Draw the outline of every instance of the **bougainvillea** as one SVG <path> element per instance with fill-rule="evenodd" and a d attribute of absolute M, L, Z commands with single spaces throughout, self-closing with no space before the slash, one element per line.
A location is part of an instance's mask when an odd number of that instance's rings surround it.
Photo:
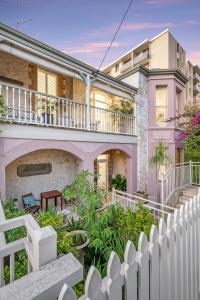
<path fill-rule="evenodd" d="M 185 113 L 170 119 L 167 121 L 170 122 L 178 119 L 179 121 L 179 129 L 181 126 L 181 129 L 177 137 L 176 136 L 176 140 L 180 142 L 180 141 L 184 142 L 185 154 L 185 159 L 188 160 L 192 159 L 190 160 L 200 161 L 200 105 L 198 104 L 190 104 L 185 107 Z"/>

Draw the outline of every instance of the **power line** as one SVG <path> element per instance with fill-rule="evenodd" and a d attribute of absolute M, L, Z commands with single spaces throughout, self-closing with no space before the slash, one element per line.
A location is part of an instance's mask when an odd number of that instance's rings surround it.
<path fill-rule="evenodd" d="M 134 0 L 131 0 L 127 8 L 119 25 L 114 35 L 106 52 L 101 61 L 96 73 L 96 77 L 98 73 L 99 73 L 100 69 L 102 66 L 105 60 L 105 59 L 109 52 L 116 37 L 126 17 L 132 4 Z"/>

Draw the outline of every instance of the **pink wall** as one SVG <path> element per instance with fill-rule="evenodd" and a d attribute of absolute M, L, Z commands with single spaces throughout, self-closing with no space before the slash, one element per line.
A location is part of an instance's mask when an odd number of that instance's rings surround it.
<path fill-rule="evenodd" d="M 53 140 L 39 140 L 17 139 L 2 138 L 0 142 L 1 144 L 0 168 L 0 186 L 1 196 L 4 200 L 6 196 L 5 179 L 5 167 L 10 163 L 19 157 L 36 150 L 49 149 L 57 149 L 66 151 L 71 153 L 77 157 L 80 161 L 79 166 L 79 170 L 86 169 L 90 170 L 92 173 L 94 170 L 93 163 L 96 158 L 101 154 L 106 151 L 111 150 L 120 150 L 127 154 L 127 159 L 127 178 L 128 192 L 131 193 L 136 191 L 137 183 L 137 144 L 128 144 L 106 143 L 96 143 L 92 142 L 88 143 L 84 142 L 57 141 Z"/>
<path fill-rule="evenodd" d="M 176 131 L 177 133 L 176 125 L 175 121 L 167 123 L 167 127 L 158 127 L 156 124 L 155 106 L 156 96 L 156 86 L 160 85 L 167 86 L 168 92 L 168 118 L 175 116 L 176 112 L 176 90 L 178 90 L 180 94 L 179 93 L 180 108 L 181 106 L 180 113 L 183 113 L 185 102 L 185 85 L 178 79 L 173 75 L 158 75 L 150 75 L 148 79 L 148 156 L 149 160 L 155 154 L 155 150 L 156 144 L 159 140 L 163 140 L 168 148 L 168 154 L 172 162 L 175 163 L 175 154 L 178 147 L 182 148 L 184 146 L 182 144 L 175 141 Z M 148 192 L 150 197 L 156 200 L 157 183 L 156 182 L 156 169 L 148 165 Z"/>

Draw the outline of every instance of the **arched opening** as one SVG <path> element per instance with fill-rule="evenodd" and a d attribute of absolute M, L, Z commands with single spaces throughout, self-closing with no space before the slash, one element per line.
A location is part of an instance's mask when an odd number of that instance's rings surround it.
<path fill-rule="evenodd" d="M 40 193 L 41 193 L 53 190 L 62 190 L 66 185 L 70 185 L 74 178 L 79 172 L 79 167 L 81 160 L 76 156 L 69 152 L 63 150 L 53 149 L 43 149 L 41 150 L 36 150 L 28 153 L 16 159 L 7 165 L 5 169 L 6 175 L 6 196 L 12 198 L 17 198 L 21 204 L 22 195 L 32 193 L 36 199 L 40 199 Z"/>
<path fill-rule="evenodd" d="M 109 150 L 97 156 L 97 157 L 94 161 L 94 167 L 95 173 L 99 174 L 98 175 L 97 179 L 96 179 L 99 186 L 103 187 L 105 190 L 110 191 L 112 188 L 112 184 L 113 180 L 120 176 L 121 178 L 125 178 L 127 182 L 128 171 L 127 168 L 128 162 L 128 158 L 129 158 L 128 154 L 121 150 L 115 149 L 113 150 Z M 127 189 L 127 185 L 126 188 L 124 185 L 124 189 Z"/>

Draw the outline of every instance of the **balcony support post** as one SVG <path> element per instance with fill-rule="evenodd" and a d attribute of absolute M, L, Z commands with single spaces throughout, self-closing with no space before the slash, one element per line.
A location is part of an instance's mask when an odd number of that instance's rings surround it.
<path fill-rule="evenodd" d="M 86 129 L 89 130 L 90 130 L 90 102 L 91 86 L 91 78 L 89 74 L 87 74 L 86 77 L 85 81 L 86 83 L 86 92 L 85 90 L 86 96 Z"/>

